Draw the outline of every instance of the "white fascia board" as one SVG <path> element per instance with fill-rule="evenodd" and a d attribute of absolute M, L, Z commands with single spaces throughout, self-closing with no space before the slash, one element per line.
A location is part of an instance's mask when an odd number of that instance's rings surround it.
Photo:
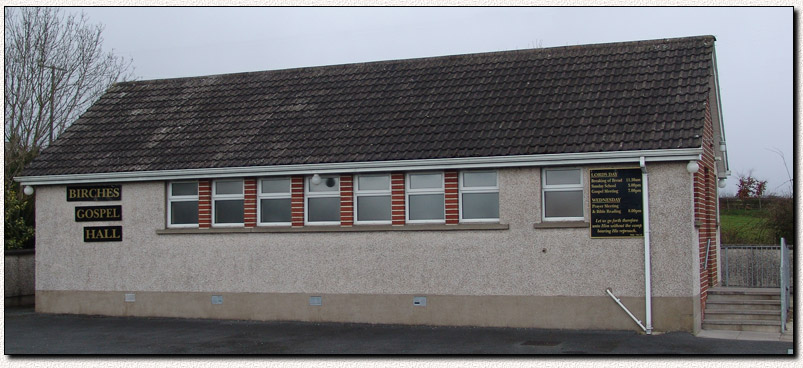
<path fill-rule="evenodd" d="M 540 166 L 558 166 L 621 163 L 638 163 L 641 156 L 650 162 L 669 161 L 700 160 L 701 148 L 685 149 L 626 151 L 534 155 L 408 160 L 331 163 L 270 166 L 214 168 L 102 173 L 17 177 L 13 179 L 25 186 L 90 183 L 161 181 L 213 178 L 262 176 L 309 175 L 313 174 L 381 172 L 396 171 L 412 171 L 517 167 Z"/>
<path fill-rule="evenodd" d="M 721 142 L 714 142 L 714 144 L 718 146 L 721 144 L 727 147 L 726 141 L 724 120 L 723 115 L 720 90 L 715 48 L 712 52 L 712 65 L 713 69 L 714 91 L 716 98 L 718 121 L 720 132 L 720 138 Z M 730 176 L 730 172 L 728 159 L 727 148 L 721 151 L 723 160 L 724 172 L 720 172 L 718 176 L 721 177 L 726 177 Z"/>

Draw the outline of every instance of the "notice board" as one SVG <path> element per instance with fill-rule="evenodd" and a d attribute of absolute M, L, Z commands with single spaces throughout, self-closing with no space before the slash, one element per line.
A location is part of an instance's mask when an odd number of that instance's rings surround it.
<path fill-rule="evenodd" d="M 643 237 L 644 233 L 643 209 L 642 176 L 640 168 L 615 168 L 611 169 L 590 169 L 590 222 L 591 238 L 612 238 Z"/>

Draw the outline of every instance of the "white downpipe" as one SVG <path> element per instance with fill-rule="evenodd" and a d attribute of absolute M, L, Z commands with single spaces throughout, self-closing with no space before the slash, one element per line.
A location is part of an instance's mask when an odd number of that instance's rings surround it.
<path fill-rule="evenodd" d="M 622 304 L 619 298 L 615 297 L 612 293 L 610 288 L 606 288 L 606 293 L 625 311 L 638 325 L 642 330 L 647 331 L 647 330 L 640 320 L 639 320 L 631 313 L 627 307 Z"/>
<path fill-rule="evenodd" d="M 646 334 L 651 335 L 653 328 L 652 324 L 651 303 L 651 273 L 650 244 L 649 199 L 649 186 L 647 168 L 646 170 L 645 156 L 640 157 L 640 166 L 642 173 L 643 214 L 644 238 L 644 252 L 645 274 L 645 304 L 646 326 L 645 330 Z"/>

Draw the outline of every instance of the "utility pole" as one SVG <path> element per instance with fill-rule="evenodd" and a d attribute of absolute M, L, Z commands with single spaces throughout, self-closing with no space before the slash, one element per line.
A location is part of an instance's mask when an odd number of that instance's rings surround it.
<path fill-rule="evenodd" d="M 40 62 L 39 66 L 45 68 L 49 68 L 51 73 L 51 84 L 50 109 L 49 120 L 50 126 L 48 147 L 52 144 L 53 139 L 54 125 L 54 111 L 55 89 L 55 70 L 59 70 L 63 72 L 67 71 L 66 69 L 58 67 L 51 65 L 46 65 Z"/>

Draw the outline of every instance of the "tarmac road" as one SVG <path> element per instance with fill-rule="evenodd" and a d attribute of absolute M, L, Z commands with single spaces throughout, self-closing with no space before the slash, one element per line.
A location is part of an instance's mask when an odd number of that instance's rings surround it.
<path fill-rule="evenodd" d="M 731 340 L 700 338 L 688 333 L 676 332 L 649 336 L 629 331 L 587 331 L 510 328 L 412 326 L 343 323 L 269 322 L 254 321 L 121 317 L 39 314 L 30 308 L 5 309 L 5 340 L 4 351 L 6 355 L 41 354 L 395 354 L 568 354 L 572 355 L 587 354 L 742 354 L 761 355 L 770 354 L 786 355 L 793 346 L 793 342 Z"/>

